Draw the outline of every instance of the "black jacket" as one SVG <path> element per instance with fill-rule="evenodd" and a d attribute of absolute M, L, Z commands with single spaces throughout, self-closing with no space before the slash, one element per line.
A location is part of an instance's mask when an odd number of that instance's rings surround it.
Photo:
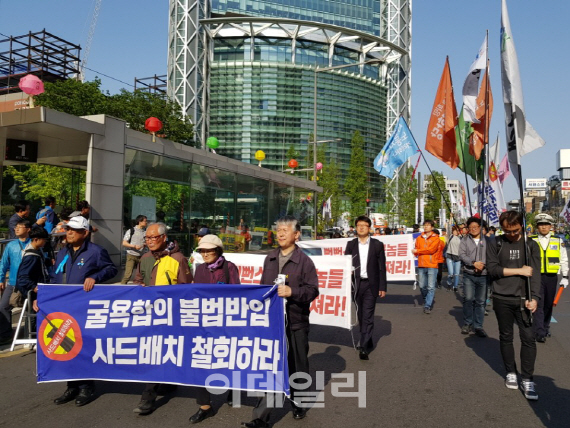
<path fill-rule="evenodd" d="M 371 237 L 369 245 L 368 259 L 366 262 L 368 280 L 374 296 L 378 295 L 380 291 L 387 291 L 387 282 L 386 259 L 384 245 L 380 240 Z M 345 255 L 352 255 L 352 264 L 355 269 L 353 272 L 353 281 L 358 289 L 360 282 L 361 263 L 358 245 L 358 237 L 347 243 Z"/>
<path fill-rule="evenodd" d="M 286 306 L 287 320 L 289 327 L 294 331 L 309 327 L 310 304 L 319 294 L 318 277 L 313 261 L 296 246 L 290 258 L 284 265 L 281 273 L 287 276 L 286 283 L 291 289 L 292 296 L 288 297 Z M 269 285 L 273 284 L 279 273 L 279 259 L 280 247 L 269 253 L 264 262 L 263 272 L 260 283 L 265 285 Z"/>

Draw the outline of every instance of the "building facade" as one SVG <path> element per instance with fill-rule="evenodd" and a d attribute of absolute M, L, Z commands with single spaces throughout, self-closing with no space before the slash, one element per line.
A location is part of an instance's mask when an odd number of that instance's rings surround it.
<path fill-rule="evenodd" d="M 177 100 L 196 125 L 198 144 L 203 147 L 207 137 L 214 136 L 220 141 L 219 153 L 250 163 L 254 163 L 254 152 L 262 149 L 266 154 L 265 166 L 274 169 L 285 169 L 289 158 L 285 155 L 292 145 L 298 154 L 300 167 L 313 167 L 308 152 L 316 121 L 316 141 L 330 141 L 325 148 L 327 162 L 334 158 L 341 167 L 341 179 L 345 179 L 350 160 L 350 144 L 353 133 L 358 129 L 365 139 L 369 182 L 373 203 L 384 200 L 380 177 L 372 168 L 372 161 L 381 149 L 400 113 L 410 120 L 410 90 L 411 0 L 395 0 L 322 0 L 316 1 L 294 0 L 259 1 L 251 0 L 170 0 L 170 14 L 168 87 L 169 95 Z M 316 72 L 330 67 L 339 67 L 335 70 Z"/>

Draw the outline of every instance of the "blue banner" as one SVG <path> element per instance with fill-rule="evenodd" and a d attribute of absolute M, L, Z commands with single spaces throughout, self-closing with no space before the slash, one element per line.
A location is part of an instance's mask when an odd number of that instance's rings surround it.
<path fill-rule="evenodd" d="M 404 118 L 400 116 L 395 129 L 392 135 L 374 161 L 374 169 L 378 171 L 380 175 L 390 178 L 393 178 L 396 169 L 400 167 L 407 159 L 419 151 L 409 128 Z"/>
<path fill-rule="evenodd" d="M 40 285 L 38 293 L 38 339 L 37 364 L 38 382 L 87 379 L 160 383 L 228 388 L 255 391 L 282 392 L 289 396 L 289 390 L 284 313 L 284 300 L 278 296 L 276 287 L 259 285 L 197 284 L 181 284 L 157 287 L 96 285 L 91 292 L 85 293 L 82 286 L 62 285 Z"/>

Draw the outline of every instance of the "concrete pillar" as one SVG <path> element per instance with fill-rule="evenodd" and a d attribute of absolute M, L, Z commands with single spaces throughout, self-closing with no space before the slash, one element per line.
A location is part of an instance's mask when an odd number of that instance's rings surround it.
<path fill-rule="evenodd" d="M 123 229 L 122 225 L 123 203 L 125 133 L 125 122 L 120 120 L 105 116 L 105 135 L 92 134 L 88 152 L 86 183 L 86 200 L 91 204 L 91 225 L 98 228 L 98 232 L 93 234 L 91 241 L 104 247 L 109 253 L 113 262 L 118 266 L 120 262 Z"/>

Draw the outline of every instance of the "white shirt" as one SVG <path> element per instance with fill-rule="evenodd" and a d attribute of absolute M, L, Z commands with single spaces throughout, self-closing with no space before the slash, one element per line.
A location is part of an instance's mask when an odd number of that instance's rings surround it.
<path fill-rule="evenodd" d="M 367 241 L 364 243 L 361 242 L 359 237 L 358 240 L 359 246 L 358 246 L 360 262 L 360 278 L 368 278 L 367 271 L 367 266 L 368 256 L 370 245 L 370 237 L 368 237 Z"/>

